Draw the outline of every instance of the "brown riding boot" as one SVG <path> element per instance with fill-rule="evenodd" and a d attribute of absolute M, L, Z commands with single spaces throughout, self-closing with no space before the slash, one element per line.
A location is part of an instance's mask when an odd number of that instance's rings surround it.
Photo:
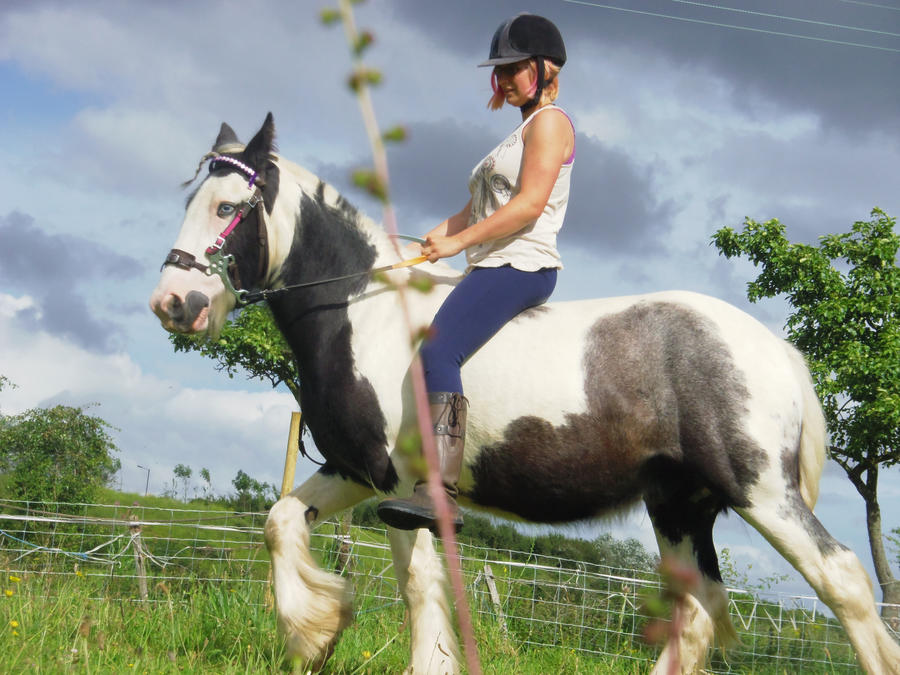
<path fill-rule="evenodd" d="M 461 394 L 453 392 L 428 393 L 441 479 L 447 495 L 454 527 L 458 533 L 464 523 L 456 505 L 457 487 L 462 465 L 468 400 Z M 394 498 L 382 501 L 377 508 L 378 515 L 387 524 L 398 529 L 411 530 L 426 527 L 437 533 L 437 523 L 434 505 L 428 491 L 427 482 L 423 480 L 416 483 L 412 497 L 406 499 Z"/>

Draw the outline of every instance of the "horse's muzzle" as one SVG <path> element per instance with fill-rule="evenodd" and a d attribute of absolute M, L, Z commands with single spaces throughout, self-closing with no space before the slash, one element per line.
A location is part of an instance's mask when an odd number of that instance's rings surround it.
<path fill-rule="evenodd" d="M 201 332 L 206 329 L 210 300 L 204 293 L 192 289 L 183 299 L 179 294 L 171 292 L 160 298 L 153 298 L 150 303 L 151 309 L 160 319 L 164 328 L 170 332 L 189 333 Z"/>

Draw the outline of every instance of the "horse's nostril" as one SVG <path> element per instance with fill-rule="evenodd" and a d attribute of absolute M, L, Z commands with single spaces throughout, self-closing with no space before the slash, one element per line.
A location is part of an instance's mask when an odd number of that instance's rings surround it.
<path fill-rule="evenodd" d="M 165 308 L 166 312 L 171 320 L 176 321 L 181 321 L 184 317 L 184 304 L 180 297 L 175 294 L 171 294 L 168 299 L 168 302 Z"/>
<path fill-rule="evenodd" d="M 201 292 L 197 291 L 190 291 L 187 295 L 186 299 L 187 311 L 188 316 L 192 319 L 196 318 L 203 309 L 209 306 L 209 298 Z"/>

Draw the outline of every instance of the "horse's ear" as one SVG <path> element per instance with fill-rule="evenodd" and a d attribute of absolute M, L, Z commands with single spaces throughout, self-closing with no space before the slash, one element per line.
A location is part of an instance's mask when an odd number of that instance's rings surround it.
<path fill-rule="evenodd" d="M 232 152 L 239 151 L 244 148 L 233 129 L 228 124 L 223 122 L 221 126 L 216 140 L 211 150 L 220 154 L 227 152 Z M 238 148 L 235 146 L 241 146 Z"/>
<path fill-rule="evenodd" d="M 244 158 L 247 164 L 259 170 L 263 170 L 270 156 L 274 149 L 274 142 L 275 130 L 273 116 L 269 111 L 261 128 L 249 143 L 248 143 L 244 152 Z"/>

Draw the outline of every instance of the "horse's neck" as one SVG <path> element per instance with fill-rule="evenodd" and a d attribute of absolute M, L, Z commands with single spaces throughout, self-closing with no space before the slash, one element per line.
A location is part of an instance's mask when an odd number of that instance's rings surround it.
<path fill-rule="evenodd" d="M 402 306 L 396 290 L 409 276 L 408 269 L 389 272 L 389 279 L 372 279 L 367 275 L 289 291 L 271 302 L 277 322 L 298 359 L 302 384 L 326 389 L 329 378 L 346 363 L 358 371 L 367 369 L 372 344 L 379 349 L 391 349 L 396 345 L 409 345 L 409 338 L 399 339 L 399 328 L 405 325 Z M 380 227 L 356 211 L 332 188 L 298 167 L 290 166 L 295 182 L 283 181 L 284 190 L 278 200 L 295 208 L 277 208 L 278 222 L 273 219 L 281 249 L 275 287 L 322 281 L 368 271 L 372 268 L 397 262 L 400 258 L 392 242 Z M 419 299 L 414 304 L 418 312 L 422 303 Z"/>

